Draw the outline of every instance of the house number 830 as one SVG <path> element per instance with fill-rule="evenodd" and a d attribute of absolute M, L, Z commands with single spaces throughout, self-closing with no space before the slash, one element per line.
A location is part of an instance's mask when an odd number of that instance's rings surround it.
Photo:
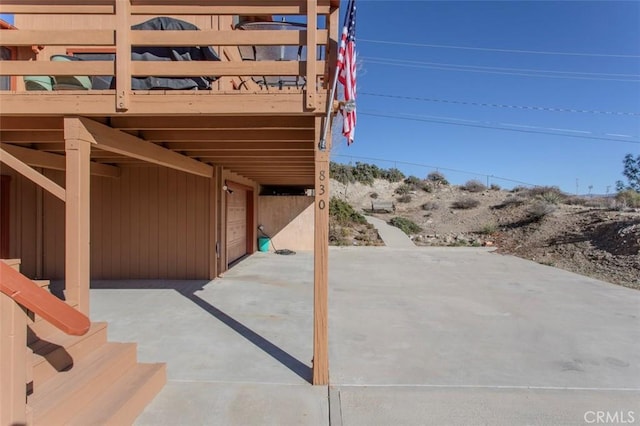
<path fill-rule="evenodd" d="M 318 207 L 320 210 L 324 210 L 326 206 L 326 200 L 322 199 L 318 201 Z M 326 192 L 325 184 L 320 184 L 319 187 L 319 196 L 323 196 Z M 321 182 L 326 180 L 326 174 L 325 170 L 321 170 L 319 173 L 319 179 Z"/>

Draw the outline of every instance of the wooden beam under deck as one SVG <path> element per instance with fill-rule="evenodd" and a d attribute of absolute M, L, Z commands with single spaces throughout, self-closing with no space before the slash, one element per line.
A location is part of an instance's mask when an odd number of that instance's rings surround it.
<path fill-rule="evenodd" d="M 285 116 L 202 116 L 193 117 L 175 116 L 147 117 L 122 116 L 110 117 L 110 126 L 122 130 L 130 129 L 135 130 L 243 130 L 284 129 L 288 130 L 303 129 L 313 130 L 313 117 L 309 116 Z M 15 130 L 6 126 L 0 117 L 0 124 L 3 129 Z M 9 120 L 12 117 L 4 117 Z M 7 121 L 7 125 L 11 123 Z"/>
<path fill-rule="evenodd" d="M 261 150 L 243 151 L 233 150 L 235 151 L 219 150 L 212 149 L 212 150 L 200 152 L 195 152 L 185 151 L 184 154 L 190 157 L 213 159 L 218 158 L 238 158 L 247 159 L 254 158 L 269 159 L 292 158 L 306 158 L 312 161 L 313 157 L 313 150 L 280 151 Z"/>
<path fill-rule="evenodd" d="M 49 130 L 45 131 L 12 131 L 2 130 L 0 133 L 0 142 L 7 143 L 53 143 L 64 144 L 64 135 L 63 131 L 53 131 Z"/>
<path fill-rule="evenodd" d="M 154 130 L 142 131 L 139 136 L 143 139 L 154 142 L 193 142 L 200 141 L 204 142 L 229 141 L 271 141 L 275 142 L 296 141 L 313 141 L 313 130 L 300 129 L 287 130 L 277 129 L 262 129 L 260 130 L 160 130 L 162 131 Z"/>
<path fill-rule="evenodd" d="M 43 175 L 2 148 L 0 148 L 0 161 L 13 169 L 22 175 L 58 198 L 64 202 L 66 198 L 66 192 L 64 188 Z"/>
<path fill-rule="evenodd" d="M 93 143 L 101 149 L 174 169 L 209 178 L 213 175 L 213 167 L 161 147 L 155 144 L 140 139 L 123 132 L 85 118 L 76 118 L 74 119 L 65 119 L 73 129 L 76 139 L 83 140 Z M 65 137 L 69 132 L 65 129 Z"/>
<path fill-rule="evenodd" d="M 312 114 L 304 105 L 305 100 L 304 93 L 292 91 L 249 93 L 210 92 L 206 91 L 184 93 L 175 91 L 140 92 L 134 91 L 131 96 L 127 114 L 139 116 L 165 116 L 169 110 L 173 116 L 224 115 L 234 115 L 238 116 Z M 64 91 L 40 93 L 32 92 L 0 92 L 0 101 L 3 116 L 36 116 L 40 115 L 75 116 L 105 116 L 118 115 L 115 106 L 115 90 L 103 91 Z M 327 94 L 322 92 L 315 95 L 320 105 L 325 102 Z M 37 118 L 36 122 L 32 125 L 37 128 Z M 215 96 L 215 100 L 209 96 Z"/>
<path fill-rule="evenodd" d="M 286 141 L 282 142 L 262 141 L 255 141 L 246 142 L 242 141 L 224 142 L 210 142 L 179 142 L 163 143 L 162 146 L 168 149 L 186 151 L 250 151 L 257 150 L 280 151 L 313 150 L 313 144 L 310 142 Z"/>
<path fill-rule="evenodd" d="M 252 151 L 256 150 L 281 151 L 295 151 L 306 150 L 313 151 L 313 146 L 312 142 L 284 141 L 286 142 L 258 141 L 255 142 L 235 141 L 233 142 L 181 142 L 161 143 L 160 146 L 172 150 L 181 152 L 188 151 Z M 36 144 L 35 148 L 51 152 L 64 152 L 64 143 L 48 143 L 44 144 Z M 92 151 L 95 153 L 100 151 Z"/>
<path fill-rule="evenodd" d="M 66 170 L 66 161 L 64 155 L 53 154 L 46 152 L 2 143 L 0 146 L 2 150 L 9 153 L 31 167 L 37 167 L 55 170 Z M 90 173 L 93 175 L 114 178 L 120 177 L 120 170 L 118 167 L 92 162 L 90 164 Z"/>
<path fill-rule="evenodd" d="M 16 116 L 10 116 L 6 115 L 6 111 L 2 110 L 2 114 L 0 116 L 0 128 L 3 131 L 27 131 L 31 132 L 52 131 L 64 132 L 64 126 L 63 117 L 57 114 L 54 116 L 39 116 L 35 117 L 30 115 Z M 93 119 L 106 124 L 108 118 L 94 117 Z"/>

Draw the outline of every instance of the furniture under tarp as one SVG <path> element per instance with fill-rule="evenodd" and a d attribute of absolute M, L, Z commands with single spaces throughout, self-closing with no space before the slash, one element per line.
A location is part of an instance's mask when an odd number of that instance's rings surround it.
<path fill-rule="evenodd" d="M 136 61 L 220 61 L 219 57 L 212 47 L 208 46 L 203 47 L 195 46 L 182 47 L 168 46 L 132 46 L 131 60 Z M 115 78 L 111 76 L 25 76 L 24 80 L 27 90 L 84 90 L 91 89 L 96 90 L 115 89 Z M 211 83 L 216 80 L 216 76 L 172 77 L 139 76 L 132 77 L 131 90 L 211 90 Z M 149 30 L 196 31 L 200 29 L 192 24 L 178 19 L 166 17 L 158 17 L 130 27 L 134 30 Z M 53 55 L 50 60 L 55 61 L 101 60 L 112 61 L 116 58 L 114 53 L 78 53 L 77 56 L 65 55 Z"/>
<path fill-rule="evenodd" d="M 210 46 L 202 47 L 151 47 L 145 47 L 133 46 L 131 58 L 135 61 L 220 61 L 218 55 Z M 193 89 L 206 90 L 211 88 L 211 82 L 217 78 L 213 76 L 187 77 L 132 77 L 132 90 L 168 89 L 183 90 Z M 134 30 L 179 30 L 196 31 L 200 29 L 192 24 L 178 19 L 166 17 L 158 17 L 130 27 Z"/>

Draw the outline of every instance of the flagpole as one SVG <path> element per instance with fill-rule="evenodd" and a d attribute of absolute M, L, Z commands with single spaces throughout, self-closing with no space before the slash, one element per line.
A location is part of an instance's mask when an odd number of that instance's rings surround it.
<path fill-rule="evenodd" d="M 337 64 L 336 63 L 336 68 L 332 83 L 330 95 L 327 104 L 327 111 L 321 136 L 318 147 L 322 151 L 326 151 L 326 139 L 329 128 L 329 124 L 330 120 L 331 112 L 333 108 L 333 102 L 337 85 L 339 71 L 338 73 Z M 345 19 L 343 25 L 343 27 L 347 25 L 347 21 L 349 12 L 353 0 L 349 0 L 345 14 Z M 340 43 L 342 43 L 342 36 L 344 30 L 340 34 L 341 39 Z M 338 45 L 338 51 L 340 48 L 338 43 Z"/>
<path fill-rule="evenodd" d="M 326 150 L 326 137 L 328 132 L 331 112 L 333 108 L 333 101 L 335 94 L 336 89 L 338 80 L 338 71 L 337 68 L 334 76 L 328 104 L 326 116 L 324 120 L 324 124 L 323 129 L 319 143 L 319 148 L 322 152 Z"/>

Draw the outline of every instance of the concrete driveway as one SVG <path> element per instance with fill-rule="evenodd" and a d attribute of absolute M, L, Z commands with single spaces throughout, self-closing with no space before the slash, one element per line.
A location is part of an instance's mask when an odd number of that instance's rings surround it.
<path fill-rule="evenodd" d="M 140 281 L 96 282 L 91 295 L 93 320 L 108 320 L 111 341 L 139 341 L 139 360 L 168 363 L 168 385 L 138 419 L 138 425 L 265 425 L 355 425 L 596 424 L 597 419 L 640 424 L 640 292 L 482 249 L 450 248 L 374 248 L 331 248 L 330 253 L 330 388 L 309 386 L 312 346 L 312 253 L 299 253 L 291 257 L 257 252 L 216 281 Z"/>

